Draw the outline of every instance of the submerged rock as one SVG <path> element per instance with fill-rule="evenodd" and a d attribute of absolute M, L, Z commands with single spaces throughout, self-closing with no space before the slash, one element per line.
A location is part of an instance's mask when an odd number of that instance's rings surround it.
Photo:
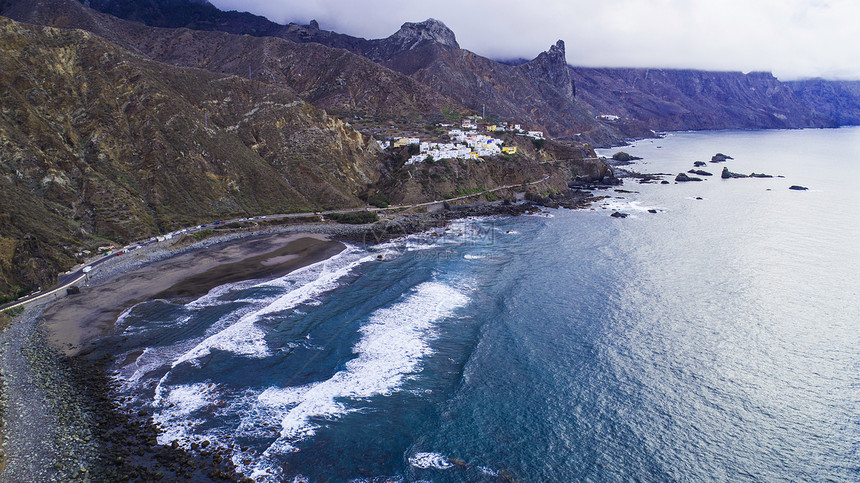
<path fill-rule="evenodd" d="M 803 186 L 797 185 L 793 185 L 788 188 L 791 190 L 808 190 L 808 188 Z"/>
<path fill-rule="evenodd" d="M 754 178 L 773 178 L 773 176 L 771 175 L 766 174 L 762 173 L 756 173 L 754 172 L 750 174 L 749 177 Z"/>
<path fill-rule="evenodd" d="M 694 167 L 702 167 L 706 166 L 706 163 L 702 161 L 695 161 L 694 163 Z"/>
<path fill-rule="evenodd" d="M 616 211 L 617 212 L 613 212 L 610 216 L 612 217 L 619 218 L 625 218 L 629 216 L 629 214 Z"/>
<path fill-rule="evenodd" d="M 730 156 L 726 155 L 722 153 L 718 153 L 713 156 L 712 155 L 711 161 L 712 163 L 725 162 L 726 160 L 733 159 L 735 159 Z"/>
<path fill-rule="evenodd" d="M 727 167 L 724 167 L 721 174 L 721 178 L 725 179 L 734 178 L 747 178 L 748 176 L 746 175 L 729 171 Z"/>
<path fill-rule="evenodd" d="M 680 173 L 676 176 L 675 181 L 678 182 L 701 181 L 704 181 L 700 178 L 688 176 L 686 173 Z"/>

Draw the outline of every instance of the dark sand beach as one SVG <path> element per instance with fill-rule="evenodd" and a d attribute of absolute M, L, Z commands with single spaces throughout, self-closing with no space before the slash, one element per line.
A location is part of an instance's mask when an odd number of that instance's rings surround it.
<path fill-rule="evenodd" d="M 44 311 L 42 321 L 49 343 L 70 357 L 85 351 L 86 344 L 110 330 L 119 315 L 128 308 L 139 302 L 154 298 L 188 298 L 203 295 L 216 286 L 237 281 L 278 277 L 296 269 L 328 258 L 343 250 L 344 245 L 323 235 L 291 233 L 264 235 L 221 243 L 144 265 L 127 273 L 122 273 L 96 286 L 82 287 L 81 294 L 67 297 L 58 301 Z"/>

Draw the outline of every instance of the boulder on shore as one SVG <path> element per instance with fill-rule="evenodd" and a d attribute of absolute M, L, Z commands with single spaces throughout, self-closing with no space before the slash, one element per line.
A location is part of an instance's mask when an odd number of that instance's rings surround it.
<path fill-rule="evenodd" d="M 709 172 L 702 170 L 698 170 L 692 169 L 688 171 L 688 173 L 693 174 L 697 174 L 703 176 L 712 176 L 713 174 Z"/>
<path fill-rule="evenodd" d="M 676 176 L 675 181 L 678 182 L 701 181 L 703 181 L 701 178 L 693 177 L 688 176 L 686 173 L 680 173 Z"/>
<path fill-rule="evenodd" d="M 725 162 L 726 160 L 733 159 L 731 156 L 726 155 L 722 153 L 718 153 L 713 156 L 712 155 L 711 161 L 712 163 Z"/>
<path fill-rule="evenodd" d="M 808 188 L 803 186 L 797 185 L 793 185 L 788 188 L 791 190 L 808 190 Z"/>
<path fill-rule="evenodd" d="M 724 167 L 721 174 L 721 178 L 725 179 L 734 178 L 747 178 L 748 176 L 746 175 L 729 171 L 727 167 Z"/>

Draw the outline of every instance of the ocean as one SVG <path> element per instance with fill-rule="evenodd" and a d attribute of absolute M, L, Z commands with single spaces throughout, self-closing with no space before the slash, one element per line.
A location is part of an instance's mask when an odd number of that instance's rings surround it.
<path fill-rule="evenodd" d="M 670 174 L 670 184 L 639 184 L 631 178 L 588 211 L 549 210 L 533 215 L 460 220 L 437 232 L 411 236 L 371 248 L 349 246 L 337 256 L 271 281 L 248 281 L 220 287 L 193 302 L 147 301 L 123 313 L 105 344 L 113 352 L 120 400 L 128 410 L 149 412 L 161 427 L 160 443 L 203 443 L 230 449 L 233 462 L 245 475 L 265 481 L 649 481 L 860 480 L 860 189 L 860 127 L 830 130 L 736 131 L 671 134 L 618 149 L 643 158 L 629 169 Z M 691 169 L 697 159 L 714 175 L 701 182 L 674 183 L 674 174 Z M 723 165 L 735 172 L 773 174 L 770 179 L 719 179 Z M 724 163 L 708 162 L 717 151 L 735 158 Z M 789 191 L 790 184 L 808 186 L 808 191 Z M 615 211 L 630 214 L 626 219 L 609 217 Z"/>

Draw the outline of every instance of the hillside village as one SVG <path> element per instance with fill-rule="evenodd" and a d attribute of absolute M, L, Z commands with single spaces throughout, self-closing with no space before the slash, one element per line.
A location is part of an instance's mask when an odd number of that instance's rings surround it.
<path fill-rule="evenodd" d="M 437 123 L 438 128 L 448 129 L 447 134 L 450 142 L 439 142 L 423 141 L 417 137 L 399 137 L 378 142 L 382 149 L 402 147 L 412 145 L 419 145 L 419 153 L 411 156 L 406 162 L 406 166 L 427 161 L 438 161 L 444 159 L 479 159 L 484 156 L 494 156 L 502 153 L 507 154 L 515 154 L 518 149 L 514 146 L 504 146 L 504 141 L 491 136 L 486 133 L 509 132 L 537 139 L 544 139 L 543 131 L 523 131 L 520 124 L 509 124 L 505 122 L 480 126 L 476 121 L 483 118 L 476 116 L 462 121 L 458 128 L 455 124 L 445 123 Z"/>

